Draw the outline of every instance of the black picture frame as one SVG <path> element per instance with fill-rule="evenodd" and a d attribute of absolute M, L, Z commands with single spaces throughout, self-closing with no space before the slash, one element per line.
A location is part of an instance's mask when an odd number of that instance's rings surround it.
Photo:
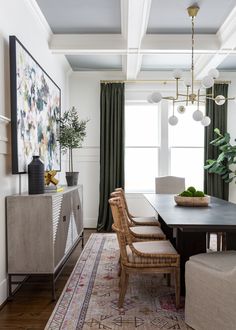
<path fill-rule="evenodd" d="M 32 159 L 33 155 L 39 155 L 45 166 L 45 170 L 52 170 L 61 171 L 61 152 L 60 145 L 57 139 L 59 128 L 58 120 L 61 116 L 61 91 L 57 84 L 52 79 L 18 39 L 16 36 L 9 36 L 10 56 L 10 81 L 11 103 L 11 125 L 12 147 L 12 173 L 17 174 L 26 173 L 28 165 Z"/>

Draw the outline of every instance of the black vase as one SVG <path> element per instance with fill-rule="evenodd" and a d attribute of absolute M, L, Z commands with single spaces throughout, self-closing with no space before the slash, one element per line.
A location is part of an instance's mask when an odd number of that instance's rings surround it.
<path fill-rule="evenodd" d="M 43 194 L 44 192 L 44 165 L 42 161 L 40 160 L 39 156 L 33 156 L 33 160 L 31 162 L 28 166 L 28 188 L 29 194 Z"/>

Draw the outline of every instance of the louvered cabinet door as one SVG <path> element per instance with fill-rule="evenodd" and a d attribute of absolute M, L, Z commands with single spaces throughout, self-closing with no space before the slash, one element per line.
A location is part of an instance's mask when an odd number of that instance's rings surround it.
<path fill-rule="evenodd" d="M 55 204 L 59 202 L 61 206 L 60 208 L 60 212 L 57 217 L 56 223 L 56 227 L 54 243 L 54 263 L 55 269 L 59 264 L 61 260 L 63 260 L 64 256 L 65 256 L 68 249 L 72 247 L 72 237 L 70 225 L 71 202 L 71 192 L 69 192 L 57 197 L 62 197 L 62 201 L 55 201 Z"/>
<path fill-rule="evenodd" d="M 37 195 L 29 195 L 27 194 L 8 196 L 6 200 L 7 214 L 7 237 L 8 274 L 53 274 L 58 270 L 73 249 L 83 229 L 82 220 L 82 207 L 78 190 L 81 187 L 64 187 L 63 192 L 53 193 L 48 193 Z"/>
<path fill-rule="evenodd" d="M 74 243 L 78 237 L 82 234 L 83 228 L 83 223 L 82 204 L 82 191 L 79 195 L 79 191 L 77 190 L 76 190 L 72 192 L 72 213 L 71 215 L 73 227 L 72 225 L 73 241 Z M 81 195 L 81 199 L 80 197 Z"/>

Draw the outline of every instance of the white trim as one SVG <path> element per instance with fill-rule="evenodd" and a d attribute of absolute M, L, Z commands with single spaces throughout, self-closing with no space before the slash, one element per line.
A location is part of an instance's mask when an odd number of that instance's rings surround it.
<path fill-rule="evenodd" d="M 6 301 L 7 297 L 7 279 L 4 279 L 0 284 L 0 305 L 1 305 Z"/>
<path fill-rule="evenodd" d="M 11 119 L 5 116 L 1 115 L 0 116 L 0 123 L 6 123 L 7 124 L 11 122 Z"/>
<path fill-rule="evenodd" d="M 97 220 L 99 219 L 95 218 L 84 218 L 84 228 L 88 229 L 87 228 L 91 229 L 89 228 L 96 229 L 97 227 Z"/>
<path fill-rule="evenodd" d="M 26 4 L 27 3 L 40 24 L 43 28 L 47 35 L 47 39 L 49 40 L 52 36 L 53 34 L 51 29 L 48 23 L 39 6 L 36 1 L 37 0 L 25 0 Z"/>

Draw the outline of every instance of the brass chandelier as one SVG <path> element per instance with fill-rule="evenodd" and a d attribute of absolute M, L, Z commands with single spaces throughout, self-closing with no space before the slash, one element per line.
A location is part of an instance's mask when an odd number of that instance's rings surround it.
<path fill-rule="evenodd" d="M 192 25 L 192 41 L 191 64 L 191 77 L 189 80 L 188 78 L 184 80 L 184 84 L 186 88 L 186 93 L 184 94 L 179 92 L 179 82 L 183 75 L 182 71 L 177 69 L 173 71 L 173 77 L 176 82 L 176 96 L 170 96 L 162 97 L 161 92 L 153 92 L 147 99 L 149 103 L 159 103 L 162 99 L 166 99 L 172 101 L 173 107 L 173 114 L 169 117 L 168 121 L 170 125 L 175 126 L 178 122 L 178 117 L 174 113 L 176 103 L 185 103 L 186 107 L 190 104 L 197 104 L 197 109 L 193 113 L 193 119 L 200 122 L 204 126 L 209 126 L 211 122 L 210 117 L 204 115 L 199 107 L 201 103 L 205 103 L 207 99 L 213 100 L 217 105 L 222 105 L 228 100 L 232 100 L 236 98 L 226 98 L 222 95 L 218 95 L 214 98 L 214 85 L 215 81 L 219 76 L 219 71 L 214 68 L 209 71 L 207 76 L 205 76 L 202 80 L 199 88 L 195 92 L 196 83 L 194 75 L 194 37 L 195 31 L 194 26 L 195 18 L 199 10 L 198 6 L 194 5 L 187 8 L 188 14 L 191 19 Z M 184 113 L 186 109 L 184 105 L 178 105 L 177 110 L 180 114 Z M 206 89 L 212 87 L 212 91 L 209 95 L 205 93 L 201 94 L 201 89 Z"/>

